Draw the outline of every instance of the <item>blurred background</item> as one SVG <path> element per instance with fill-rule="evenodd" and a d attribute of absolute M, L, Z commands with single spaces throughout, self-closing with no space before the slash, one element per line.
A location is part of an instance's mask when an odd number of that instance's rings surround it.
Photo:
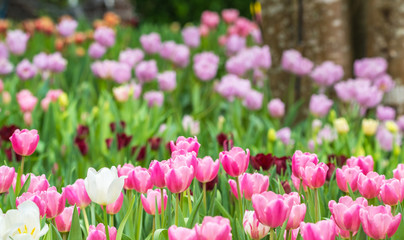
<path fill-rule="evenodd" d="M 396 82 L 396 88 L 385 98 L 385 103 L 396 107 L 400 113 L 404 112 L 404 37 L 404 0 L 262 0 L 258 1 L 244 0 L 223 0 L 217 1 L 195 0 L 189 1 L 167 0 L 32 0 L 1 0 L 0 11 L 0 17 L 21 20 L 46 15 L 56 19 L 65 14 L 71 15 L 75 18 L 93 20 L 102 17 L 105 12 L 112 11 L 118 14 L 124 22 L 135 27 L 142 23 L 155 24 L 170 24 L 174 22 L 183 25 L 189 22 L 199 23 L 199 17 L 204 10 L 220 11 L 226 8 L 235 8 L 239 10 L 241 15 L 250 18 L 256 15 L 262 30 L 264 43 L 270 46 L 274 64 L 268 73 L 270 78 L 271 90 L 275 97 L 282 96 L 288 87 L 288 81 L 283 81 L 288 76 L 280 67 L 279 63 L 282 52 L 287 49 L 294 48 L 302 52 L 304 56 L 318 64 L 326 60 L 331 60 L 344 67 L 346 79 L 352 76 L 353 61 L 358 58 L 380 56 L 388 60 L 389 72 Z M 296 99 L 309 97 L 312 81 L 302 78 L 295 83 Z"/>

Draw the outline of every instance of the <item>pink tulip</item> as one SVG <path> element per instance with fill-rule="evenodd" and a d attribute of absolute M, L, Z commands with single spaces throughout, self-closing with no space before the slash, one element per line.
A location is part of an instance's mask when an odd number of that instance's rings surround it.
<path fill-rule="evenodd" d="M 118 213 L 121 209 L 123 202 L 124 197 L 122 191 L 120 195 L 118 198 L 114 203 L 110 204 L 107 205 L 107 210 L 106 208 L 107 213 L 113 215 Z"/>
<path fill-rule="evenodd" d="M 18 92 L 16 97 L 17 99 L 17 101 L 20 107 L 20 109 L 23 113 L 28 112 L 32 112 L 34 109 L 37 103 L 38 99 L 34 96 L 32 94 L 29 90 L 20 90 L 22 91 Z"/>
<path fill-rule="evenodd" d="M 211 29 L 212 29 L 216 28 L 220 21 L 219 15 L 215 12 L 205 10 L 202 14 L 201 19 L 201 23 Z"/>
<path fill-rule="evenodd" d="M 156 91 L 149 91 L 144 94 L 144 99 L 147 103 L 148 107 L 152 107 L 154 106 L 161 107 L 164 101 L 164 95 L 162 92 Z"/>
<path fill-rule="evenodd" d="M 398 228 L 400 224 L 401 220 L 401 212 L 395 216 L 392 215 L 390 206 L 368 206 L 368 207 L 361 209 L 359 214 L 363 229 L 366 234 L 370 237 L 376 239 L 385 239 L 387 235 L 390 239 L 394 235 Z"/>
<path fill-rule="evenodd" d="M 104 224 L 100 223 L 96 226 L 96 227 L 92 225 L 89 227 L 89 231 L 88 235 L 87 240 L 107 240 L 106 234 L 105 232 L 105 228 Z M 115 227 L 112 227 L 108 226 L 109 236 L 110 236 L 110 240 L 116 240 L 117 235 L 117 231 Z"/>
<path fill-rule="evenodd" d="M 379 194 L 381 185 L 383 184 L 383 180 L 385 179 L 385 175 L 379 175 L 378 173 L 374 172 L 369 172 L 369 173 L 365 175 L 362 173 L 359 174 L 358 179 L 358 189 L 361 195 L 367 199 L 371 199 L 377 197 Z"/>
<path fill-rule="evenodd" d="M 45 175 L 44 174 L 40 176 L 35 176 L 34 174 L 30 173 L 31 174 L 23 175 L 21 177 L 21 182 L 22 186 L 24 185 L 29 176 L 30 176 L 30 184 L 27 191 L 28 192 L 34 193 L 35 192 L 46 191 L 49 187 L 50 185 Z"/>
<path fill-rule="evenodd" d="M 115 44 L 115 32 L 113 29 L 106 27 L 100 27 L 96 29 L 94 33 L 94 40 L 100 44 L 106 47 L 110 47 Z"/>
<path fill-rule="evenodd" d="M 148 190 L 153 188 L 153 184 L 149 170 L 141 167 L 136 167 L 128 174 L 128 178 L 126 180 L 125 178 L 125 183 L 127 182 L 128 189 L 133 189 L 138 192 L 141 193 L 147 193 Z"/>
<path fill-rule="evenodd" d="M 399 180 L 404 178 L 404 164 L 398 164 L 396 169 L 393 170 L 393 174 L 394 178 L 399 179 Z"/>
<path fill-rule="evenodd" d="M 159 188 L 163 188 L 166 187 L 165 175 L 167 174 L 170 169 L 170 166 L 168 161 L 162 161 L 160 162 L 156 160 L 155 160 L 151 162 L 149 168 L 151 174 L 151 178 L 154 185 Z"/>
<path fill-rule="evenodd" d="M 283 52 L 281 61 L 282 67 L 285 70 L 298 75 L 301 76 L 307 75 L 307 74 L 311 73 L 313 67 L 313 63 L 308 59 L 303 57 L 299 51 L 292 49 Z"/>
<path fill-rule="evenodd" d="M 70 207 L 65 208 L 61 214 L 55 217 L 55 220 L 56 226 L 59 232 L 64 233 L 70 232 L 72 220 L 72 218 L 74 210 L 74 206 L 70 206 Z M 78 212 L 80 215 L 80 208 L 78 208 Z"/>
<path fill-rule="evenodd" d="M 361 174 L 361 170 L 358 166 L 352 167 L 346 166 L 343 166 L 341 170 L 339 167 L 336 171 L 336 179 L 338 186 L 341 190 L 342 191 L 347 193 L 349 192 L 348 187 L 348 183 L 353 192 L 355 192 L 358 188 L 357 182 L 358 178 L 360 172 Z"/>
<path fill-rule="evenodd" d="M 188 46 L 192 48 L 195 48 L 199 46 L 200 44 L 200 33 L 198 28 L 196 27 L 185 27 L 182 31 L 182 36 L 185 44 Z"/>
<path fill-rule="evenodd" d="M 194 229 L 190 229 L 182 227 L 178 227 L 175 225 L 173 225 L 169 227 L 168 232 L 168 236 L 169 240 L 197 240 L 196 233 Z"/>
<path fill-rule="evenodd" d="M 303 240 L 334 240 L 336 235 L 337 235 L 337 229 L 335 224 L 334 221 L 330 220 L 323 220 L 316 223 L 301 223 L 300 227 L 300 231 L 303 238 Z"/>
<path fill-rule="evenodd" d="M 295 177 L 300 178 L 302 177 L 302 173 L 304 169 L 305 166 L 310 162 L 316 164 L 318 163 L 318 159 L 316 154 L 307 153 L 304 153 L 299 150 L 298 150 L 293 154 L 292 159 L 292 172 Z"/>
<path fill-rule="evenodd" d="M 269 102 L 267 107 L 269 112 L 272 117 L 276 118 L 280 118 L 284 116 L 285 112 L 285 104 L 278 98 L 274 98 L 276 99 L 273 99 Z"/>
<path fill-rule="evenodd" d="M 85 181 L 82 179 L 77 179 L 75 183 L 71 185 L 66 186 L 63 190 L 63 194 L 64 194 L 67 200 L 70 205 L 75 205 L 82 209 L 86 208 L 91 202 L 91 200 L 89 197 L 85 188 Z"/>
<path fill-rule="evenodd" d="M 140 37 L 140 42 L 145 52 L 151 54 L 159 52 L 159 51 L 161 47 L 161 41 L 160 36 L 158 33 L 154 33 L 154 32 L 147 35 L 145 34 Z"/>
<path fill-rule="evenodd" d="M 259 194 L 264 192 L 268 190 L 269 184 L 269 179 L 268 177 L 258 173 L 251 174 L 247 173 L 245 173 L 239 176 L 240 186 L 240 192 L 245 199 L 250 200 L 251 200 L 253 194 Z M 229 185 L 230 183 L 231 190 L 235 197 L 238 199 L 237 183 L 233 180 L 229 180 Z"/>
<path fill-rule="evenodd" d="M 259 194 L 254 194 L 252 197 L 252 201 L 253 207 L 258 218 L 261 223 L 272 228 L 280 227 L 286 220 L 288 218 L 293 205 L 293 200 L 290 198 L 285 198 L 282 196 L 270 191 Z"/>
<path fill-rule="evenodd" d="M 16 68 L 16 72 L 18 76 L 21 80 L 27 80 L 32 78 L 36 75 L 37 71 L 37 70 L 34 64 L 30 63 L 27 59 L 24 59 L 18 64 Z"/>
<path fill-rule="evenodd" d="M 292 182 L 294 186 L 297 191 L 300 191 L 300 184 L 302 184 L 304 192 L 305 191 L 307 191 L 307 187 L 300 178 L 297 177 L 293 174 L 292 173 L 291 178 Z"/>
<path fill-rule="evenodd" d="M 268 233 L 270 229 L 269 227 L 264 225 L 260 223 L 254 211 L 245 211 L 244 217 L 243 220 L 243 225 L 245 233 L 251 238 L 255 240 L 259 240 L 265 237 Z"/>
<path fill-rule="evenodd" d="M 322 163 L 315 164 L 310 162 L 311 163 L 306 164 L 306 165 L 302 173 L 302 179 L 305 185 L 306 185 L 310 188 L 318 188 L 324 185 L 326 178 L 328 167 L 325 163 L 320 162 Z"/>
<path fill-rule="evenodd" d="M 220 162 L 219 160 L 213 161 L 213 160 L 210 156 L 206 156 L 206 157 L 197 159 L 196 175 L 196 179 L 200 182 L 205 183 L 212 181 L 217 175 L 220 167 Z"/>
<path fill-rule="evenodd" d="M 66 199 L 63 194 L 57 193 L 56 188 L 52 187 L 45 191 L 39 193 L 40 198 L 45 201 L 46 205 L 46 216 L 48 219 L 52 219 L 63 212 L 65 205 Z"/>
<path fill-rule="evenodd" d="M 56 27 L 60 35 L 64 36 L 62 37 L 67 37 L 73 35 L 78 25 L 77 21 L 73 19 L 63 19 Z"/>
<path fill-rule="evenodd" d="M 151 215 L 155 215 L 156 210 L 155 207 L 157 202 L 158 213 L 161 214 L 161 193 L 160 189 L 156 189 L 156 190 L 149 189 L 147 192 L 147 197 L 145 197 L 143 193 L 141 196 L 141 201 L 144 209 L 147 213 Z M 166 192 L 165 188 L 163 192 L 164 198 L 164 210 L 166 209 L 167 201 L 168 197 L 166 193 Z"/>
<path fill-rule="evenodd" d="M 351 197 L 345 196 L 340 198 L 337 204 L 333 199 L 329 203 L 329 208 L 332 215 L 334 221 L 338 227 L 345 231 L 351 232 L 355 234 L 359 230 L 361 222 L 359 216 L 360 209 L 367 207 L 368 203 L 366 199 L 362 198 L 358 198 L 354 201 Z"/>
<path fill-rule="evenodd" d="M 306 206 L 303 202 L 301 205 L 299 193 L 295 192 L 291 192 L 291 193 L 282 195 L 287 199 L 291 199 L 293 203 L 290 213 L 286 228 L 288 230 L 295 229 L 299 227 L 301 222 L 303 222 L 305 217 L 306 211 Z"/>
<path fill-rule="evenodd" d="M 222 9 L 221 15 L 224 21 L 228 24 L 235 22 L 239 16 L 239 11 L 236 9 L 224 9 L 223 11 Z"/>
<path fill-rule="evenodd" d="M 197 77 L 202 81 L 209 81 L 213 79 L 216 76 L 218 68 L 219 62 L 219 56 L 218 56 L 212 52 L 201 52 L 203 53 L 196 54 L 193 59 L 194 64 L 193 67 L 194 72 Z"/>
<path fill-rule="evenodd" d="M 171 152 L 173 152 L 179 150 L 184 150 L 187 152 L 194 152 L 197 156 L 200 146 L 200 145 L 197 139 L 197 137 L 191 138 L 192 137 L 186 138 L 182 136 L 181 136 L 179 137 L 178 137 L 175 143 L 172 140 L 170 143 Z"/>
<path fill-rule="evenodd" d="M 244 97 L 243 105 L 247 107 L 250 110 L 257 110 L 261 109 L 264 95 L 260 92 L 255 90 L 249 89 L 251 90 L 248 90 L 245 99 Z"/>
<path fill-rule="evenodd" d="M 317 95 L 313 94 L 310 99 L 309 107 L 311 114 L 312 114 L 316 117 L 321 117 L 319 118 L 326 116 L 328 113 L 333 104 L 333 101 L 326 96 L 327 95 L 321 94 Z"/>
<path fill-rule="evenodd" d="M 12 144 L 13 150 L 18 154 L 24 156 L 28 156 L 34 153 L 39 141 L 39 138 L 38 131 L 34 129 L 35 130 L 31 130 L 25 129 L 21 130 L 17 129 L 10 138 L 10 140 Z"/>
<path fill-rule="evenodd" d="M 121 51 L 119 55 L 119 62 L 124 63 L 125 63 L 132 68 L 138 63 L 143 60 L 144 56 L 144 54 L 142 50 L 138 49 L 129 49 L 128 47 L 128 49 Z"/>
<path fill-rule="evenodd" d="M 120 164 L 117 168 L 118 172 L 118 177 L 126 176 L 124 183 L 124 189 L 129 190 L 133 189 L 133 185 L 131 185 L 130 180 L 128 178 L 129 174 L 136 168 L 131 164 L 126 163 L 122 166 L 122 168 Z"/>
<path fill-rule="evenodd" d="M 392 179 L 384 180 L 381 186 L 380 191 L 380 196 L 384 204 L 391 205 L 389 206 L 394 206 L 400 203 L 403 199 L 404 198 L 402 190 L 403 187 L 400 181 L 394 178 Z"/>
<path fill-rule="evenodd" d="M 194 173 L 197 166 L 197 160 L 196 156 L 194 152 L 186 152 L 183 150 L 179 150 L 172 152 L 170 161 L 169 159 L 171 169 L 172 168 L 176 168 L 181 166 L 185 166 L 190 167 L 191 165 L 194 169 Z"/>
<path fill-rule="evenodd" d="M 369 172 L 373 171 L 374 166 L 374 162 L 372 157 L 373 156 L 369 155 L 365 157 L 364 156 L 354 157 L 349 158 L 347 161 L 347 165 L 350 167 L 358 166 L 363 171 L 361 172 L 365 175 Z"/>
<path fill-rule="evenodd" d="M 0 169 L 0 194 L 5 193 L 7 193 L 12 185 L 14 179 L 16 175 L 15 170 L 13 167 L 1 166 Z"/>
<path fill-rule="evenodd" d="M 7 32 L 6 43 L 10 52 L 16 55 L 22 55 L 26 50 L 28 40 L 30 36 L 22 31 L 17 29 L 18 30 L 11 30 Z"/>
<path fill-rule="evenodd" d="M 12 72 L 14 67 L 13 66 L 13 65 L 9 60 L 4 58 L 0 58 L 0 75 L 6 75 Z"/>
<path fill-rule="evenodd" d="M 195 226 L 195 230 L 197 237 L 198 240 L 231 240 L 232 238 L 230 221 L 227 219 L 220 216 L 210 217 L 211 216 L 206 216 L 203 220 L 201 225 L 197 225 Z"/>
<path fill-rule="evenodd" d="M 237 177 L 239 176 L 247 170 L 249 162 L 250 154 L 249 149 L 246 149 L 246 153 L 242 148 L 237 147 L 233 147 L 230 151 L 224 151 L 219 154 L 219 159 L 222 164 L 224 169 L 226 173 L 233 177 Z"/>
<path fill-rule="evenodd" d="M 166 71 L 162 73 L 157 75 L 158 85 L 159 83 L 159 89 L 163 91 L 171 91 L 175 89 L 176 87 L 176 72 L 174 71 Z"/>
<path fill-rule="evenodd" d="M 26 201 L 30 201 L 34 202 L 37 206 L 39 210 L 39 213 L 41 217 L 44 217 L 46 213 L 46 203 L 40 196 L 40 192 L 33 193 L 29 192 L 26 192 L 21 195 L 21 196 L 16 198 L 16 205 L 17 207 L 21 204 Z"/>
<path fill-rule="evenodd" d="M 167 184 L 167 188 L 173 193 L 179 193 L 183 192 L 187 189 L 188 189 L 191 184 L 194 177 L 194 169 L 191 165 L 190 167 L 186 166 L 181 166 L 179 167 L 170 169 L 165 176 L 165 180 Z"/>
<path fill-rule="evenodd" d="M 67 60 L 63 58 L 63 57 L 60 52 L 55 52 L 55 53 L 48 55 L 48 66 L 47 64 L 48 70 L 49 70 L 54 73 L 58 73 L 63 72 L 66 68 L 67 64 Z"/>

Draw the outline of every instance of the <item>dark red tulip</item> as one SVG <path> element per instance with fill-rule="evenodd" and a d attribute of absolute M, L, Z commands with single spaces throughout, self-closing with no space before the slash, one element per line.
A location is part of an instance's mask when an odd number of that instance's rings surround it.
<path fill-rule="evenodd" d="M 116 122 L 111 122 L 110 124 L 110 128 L 111 132 L 115 132 L 116 128 Z M 126 123 L 123 121 L 118 122 L 120 123 L 121 132 L 124 128 L 125 130 Z"/>
<path fill-rule="evenodd" d="M 157 151 L 159 148 L 160 144 L 162 140 L 160 137 L 153 137 L 149 139 L 148 142 L 150 145 L 151 149 Z"/>
<path fill-rule="evenodd" d="M 22 158 L 22 156 L 17 154 L 13 151 L 12 147 L 8 148 L 7 148 L 4 150 L 7 157 L 9 161 L 12 161 L 13 159 L 13 154 L 17 162 L 20 162 Z"/>
<path fill-rule="evenodd" d="M 328 169 L 326 177 L 327 182 L 328 181 L 330 181 L 333 174 L 335 170 L 335 165 L 332 163 L 327 163 Z"/>
<path fill-rule="evenodd" d="M 291 192 L 291 187 L 288 181 L 282 181 L 281 183 L 285 193 L 288 194 Z"/>
<path fill-rule="evenodd" d="M 3 126 L 0 130 L 0 135 L 1 139 L 5 141 L 9 141 L 9 139 L 13 134 L 16 129 L 19 129 L 16 125 L 12 124 L 13 125 Z"/>
<path fill-rule="evenodd" d="M 146 146 L 142 146 L 142 148 L 141 146 L 138 154 L 136 158 L 137 161 L 141 161 L 145 160 L 146 154 Z M 133 156 L 136 152 L 138 148 L 138 146 L 133 146 L 131 152 Z"/>
<path fill-rule="evenodd" d="M 79 125 L 77 129 L 77 138 L 83 139 L 87 137 L 89 133 L 89 127 L 84 125 Z"/>
<path fill-rule="evenodd" d="M 76 137 L 74 141 L 75 145 L 79 148 L 80 151 L 83 156 L 87 154 L 88 152 L 88 145 L 85 140 L 78 137 Z"/>
<path fill-rule="evenodd" d="M 228 138 L 226 134 L 224 133 L 219 133 L 216 137 L 216 138 L 218 142 L 219 146 L 223 147 L 226 140 L 228 140 Z"/>
<path fill-rule="evenodd" d="M 206 183 L 206 190 L 208 191 L 212 191 L 217 183 L 218 183 L 218 175 L 216 175 L 216 177 L 211 181 Z M 200 187 L 203 188 L 203 184 L 202 183 L 198 181 Z"/>
<path fill-rule="evenodd" d="M 341 167 L 346 164 L 346 162 L 348 158 L 344 155 L 339 155 L 332 154 L 328 155 L 328 160 L 331 164 L 334 160 L 336 164 L 339 167 Z"/>
<path fill-rule="evenodd" d="M 257 155 L 253 156 L 250 157 L 250 162 L 253 168 L 257 170 L 260 170 L 261 167 L 263 171 L 266 171 L 270 169 L 273 165 L 274 164 L 272 154 L 269 153 L 269 154 L 258 153 Z"/>
<path fill-rule="evenodd" d="M 281 157 L 273 157 L 273 162 L 276 166 L 276 171 L 278 175 L 284 175 L 287 169 L 287 162 L 292 160 L 289 158 L 291 157 L 285 156 Z"/>

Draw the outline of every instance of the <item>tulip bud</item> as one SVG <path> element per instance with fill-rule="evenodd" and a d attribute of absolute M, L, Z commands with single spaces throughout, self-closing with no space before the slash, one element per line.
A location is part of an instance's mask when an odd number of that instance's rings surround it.
<path fill-rule="evenodd" d="M 342 118 L 335 119 L 334 122 L 334 126 L 338 133 L 341 134 L 346 134 L 349 130 L 349 126 L 345 118 L 342 117 Z"/>
<path fill-rule="evenodd" d="M 8 105 L 11 101 L 11 96 L 9 92 L 8 91 L 4 91 L 2 94 L 2 100 L 4 104 Z"/>
<path fill-rule="evenodd" d="M 225 124 L 225 120 L 224 116 L 220 115 L 218 118 L 218 126 L 219 132 L 222 131 L 223 127 L 224 122 Z"/>
<path fill-rule="evenodd" d="M 269 128 L 267 135 L 268 141 L 273 142 L 277 141 L 276 140 L 276 130 L 272 128 L 270 130 Z"/>
<path fill-rule="evenodd" d="M 385 126 L 387 130 L 394 134 L 398 132 L 399 129 L 397 124 L 394 121 L 390 120 L 385 122 Z"/>
<path fill-rule="evenodd" d="M 362 130 L 366 136 L 373 136 L 376 132 L 378 125 L 378 121 L 371 119 L 363 119 L 362 124 Z"/>
<path fill-rule="evenodd" d="M 61 93 L 58 99 L 58 102 L 61 107 L 64 108 L 68 106 L 68 98 L 67 94 L 63 92 L 62 95 Z"/>
<path fill-rule="evenodd" d="M 337 114 L 335 110 L 333 109 L 331 109 L 329 113 L 329 120 L 330 122 L 334 122 L 336 119 Z"/>

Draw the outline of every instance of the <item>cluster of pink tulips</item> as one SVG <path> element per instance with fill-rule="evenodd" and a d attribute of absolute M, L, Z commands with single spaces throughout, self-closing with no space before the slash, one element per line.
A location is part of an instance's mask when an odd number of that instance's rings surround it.
<path fill-rule="evenodd" d="M 7 229 L 5 239 L 27 236 L 38 239 L 48 232 L 49 225 L 39 228 L 41 219 L 48 219 L 64 237 L 70 233 L 75 210 L 84 218 L 85 236 L 90 240 L 122 238 L 122 232 L 115 227 L 113 216 L 122 211 L 123 206 L 130 208 L 129 215 L 136 199 L 140 197 L 137 205 L 153 218 L 153 226 L 157 216 L 161 217 L 161 229 L 168 229 L 168 239 L 205 239 L 214 240 L 235 238 L 235 228 L 240 224 L 251 239 L 262 239 L 269 235 L 271 239 L 296 239 L 300 235 L 304 240 L 346 238 L 353 239 L 362 231 L 368 236 L 374 239 L 383 239 L 394 236 L 401 223 L 401 214 L 404 195 L 404 165 L 400 164 L 393 172 L 394 178 L 390 179 L 373 171 L 374 162 L 371 156 L 363 157 L 351 157 L 343 167 L 336 170 L 336 183 L 345 196 L 340 197 L 338 201 L 330 200 L 328 204 L 329 214 L 321 211 L 325 208 L 319 200 L 319 193 L 325 185 L 328 168 L 325 163 L 320 162 L 316 154 L 306 153 L 297 150 L 292 158 L 291 176 L 296 192 L 284 193 L 282 187 L 280 194 L 269 190 L 271 174 L 265 175 L 258 172 L 246 173 L 249 166 L 250 153 L 238 147 L 219 153 L 219 159 L 215 161 L 209 156 L 198 158 L 200 145 L 196 138 L 179 137 L 176 142 L 171 142 L 171 158 L 163 161 L 152 161 L 148 169 L 127 164 L 109 169 L 104 167 L 98 172 L 91 167 L 88 171 L 86 179 L 77 179 L 74 184 L 63 187 L 61 194 L 55 187 L 50 185 L 45 175 L 23 174 L 23 165 L 17 173 L 13 168 L 5 166 L 0 167 L 1 176 L 0 193 L 14 193 L 16 210 L 10 210 L 5 213 L 0 213 L 0 229 Z M 184 197 L 188 202 L 188 207 L 195 206 L 196 199 L 192 198 L 191 185 L 195 180 L 202 184 L 204 208 L 197 207 L 197 211 L 207 211 L 207 184 L 224 173 L 229 176 L 228 184 L 237 204 L 233 218 L 229 219 L 222 216 L 211 216 L 205 215 L 200 224 L 196 223 L 193 228 L 181 226 L 180 222 L 184 222 Z M 15 151 L 24 157 L 30 156 L 36 149 L 39 139 L 37 130 L 15 130 L 10 140 Z M 104 212 L 104 222 L 89 224 L 87 209 L 93 203 L 100 205 Z M 165 222 L 172 212 L 166 212 L 171 195 L 175 196 L 175 220 L 172 226 Z M 36 219 L 24 220 L 22 216 L 30 210 Z M 143 221 L 141 211 L 134 217 L 135 221 Z M 236 236 L 245 238 L 244 233 L 238 232 Z M 132 205 L 123 204 L 127 197 Z M 188 221 L 193 221 L 191 209 Z M 13 219 L 15 213 L 19 216 L 18 220 Z M 154 226 L 150 236 L 155 234 Z M 11 218 L 14 225 L 8 224 Z M 66 208 L 66 199 L 70 206 Z M 336 184 L 331 180 L 328 184 Z"/>

